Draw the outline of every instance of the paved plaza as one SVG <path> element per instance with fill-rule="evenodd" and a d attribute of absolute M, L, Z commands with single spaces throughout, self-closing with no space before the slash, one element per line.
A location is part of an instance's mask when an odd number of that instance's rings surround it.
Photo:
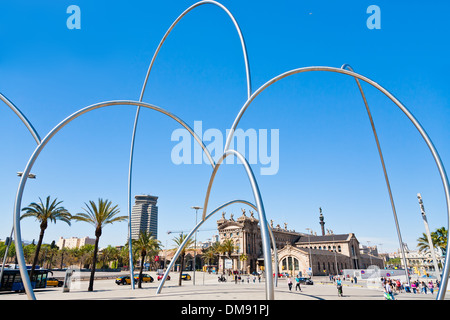
<path fill-rule="evenodd" d="M 199 272 L 196 272 L 196 279 L 195 286 L 192 280 L 183 281 L 181 287 L 178 286 L 178 273 L 171 273 L 172 279 L 166 282 L 160 294 L 155 294 L 159 283 L 155 272 L 148 272 L 156 280 L 152 283 L 142 283 L 142 290 L 136 287 L 133 291 L 130 285 L 115 285 L 115 276 L 120 275 L 125 275 L 129 273 L 107 273 L 97 272 L 96 274 L 99 278 L 95 280 L 93 292 L 87 292 L 89 272 L 84 272 L 77 280 L 73 282 L 70 292 L 64 292 L 62 287 L 52 287 L 35 290 L 36 300 L 265 300 L 265 284 L 263 280 L 253 282 L 251 276 L 248 283 L 246 275 L 243 282 L 235 283 L 232 277 L 228 277 L 228 281 L 219 283 L 216 275 Z M 364 280 L 354 284 L 349 281 L 344 281 L 343 291 L 344 297 L 338 297 L 336 285 L 326 277 L 313 277 L 314 285 L 301 285 L 301 292 L 295 290 L 295 284 L 289 292 L 286 279 L 279 279 L 278 284 L 275 288 L 275 300 L 285 301 L 291 300 L 384 300 L 382 290 L 367 288 Z M 436 294 L 416 294 L 403 292 L 395 294 L 395 300 L 436 300 Z M 23 293 L 0 293 L 0 300 L 28 300 L 27 295 Z M 53 276 L 61 277 L 65 274 L 56 272 Z M 446 296 L 446 300 L 450 300 L 449 292 Z"/>

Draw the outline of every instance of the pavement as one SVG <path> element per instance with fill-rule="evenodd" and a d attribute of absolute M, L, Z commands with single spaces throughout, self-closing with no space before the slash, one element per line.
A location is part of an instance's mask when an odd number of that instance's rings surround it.
<path fill-rule="evenodd" d="M 115 277 L 122 275 L 130 275 L 126 272 L 96 272 L 96 279 L 94 283 L 94 291 L 87 291 L 90 272 L 80 272 L 72 281 L 70 292 L 63 292 L 63 287 L 51 287 L 35 290 L 36 300 L 152 300 L 156 301 L 167 300 L 189 301 L 194 300 L 225 301 L 266 300 L 264 280 L 253 282 L 251 276 L 249 283 L 244 275 L 244 281 L 236 284 L 230 276 L 227 282 L 218 282 L 217 275 L 200 272 L 196 272 L 195 286 L 193 280 L 182 281 L 182 286 L 178 286 L 178 273 L 171 273 L 171 279 L 166 282 L 160 293 L 155 294 L 159 283 L 155 272 L 146 272 L 156 280 L 151 283 L 143 283 L 141 290 L 136 285 L 133 291 L 130 285 L 115 285 Z M 336 285 L 326 277 L 313 277 L 314 285 L 301 285 L 301 291 L 295 291 L 295 283 L 289 291 L 286 279 L 279 279 L 274 291 L 275 300 L 282 301 L 303 300 L 307 301 L 340 300 L 357 300 L 361 301 L 384 300 L 382 289 L 367 288 L 364 281 L 360 281 L 356 284 L 347 281 L 343 281 L 343 297 L 338 297 Z M 420 300 L 436 300 L 436 291 L 431 294 L 395 293 L 395 300 L 415 301 Z M 28 300 L 26 293 L 19 293 L 1 292 L 0 300 Z M 64 272 L 55 271 L 53 277 L 64 278 Z M 446 294 L 446 300 L 450 300 L 450 294 Z M 192 278 L 194 273 L 188 272 Z"/>

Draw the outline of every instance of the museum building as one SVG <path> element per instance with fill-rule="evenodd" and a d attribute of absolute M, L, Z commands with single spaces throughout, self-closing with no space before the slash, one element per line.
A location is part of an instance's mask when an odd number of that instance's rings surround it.
<path fill-rule="evenodd" d="M 359 242 L 354 233 L 342 234 L 334 234 L 332 230 L 325 232 L 323 215 L 320 211 L 319 222 L 321 226 L 322 235 L 301 233 L 288 229 L 285 222 L 283 229 L 279 224 L 274 227 L 271 219 L 270 226 L 277 249 L 279 272 L 287 272 L 293 275 L 300 273 L 304 276 L 313 275 L 330 275 L 341 274 L 343 269 L 365 269 L 372 265 L 384 268 L 383 259 L 378 256 L 376 246 L 362 249 Z M 219 258 L 219 272 L 233 271 L 238 270 L 249 273 L 256 271 L 264 270 L 264 261 L 259 221 L 252 210 L 249 217 L 242 208 L 242 215 L 235 220 L 232 213 L 229 219 L 225 218 L 226 213 L 222 212 L 222 217 L 217 221 L 220 243 L 230 238 L 233 242 L 235 250 L 231 255 L 221 254 Z M 231 259 L 231 268 L 225 271 L 225 265 L 230 266 Z M 272 262 L 275 256 L 272 249 Z"/>

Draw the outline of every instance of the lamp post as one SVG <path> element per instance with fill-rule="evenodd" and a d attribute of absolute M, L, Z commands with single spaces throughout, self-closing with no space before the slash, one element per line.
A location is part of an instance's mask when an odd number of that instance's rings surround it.
<path fill-rule="evenodd" d="M 196 257 L 196 238 L 197 232 L 195 232 L 194 245 L 194 258 L 193 275 L 193 285 L 195 285 L 195 281 Z M 202 207 L 196 206 L 192 206 L 191 209 L 194 209 L 196 214 L 195 226 L 196 224 L 197 226 L 197 213 L 199 209 L 203 209 Z"/>
<path fill-rule="evenodd" d="M 418 193 L 417 196 L 420 205 L 422 217 L 424 222 L 427 237 L 430 249 L 431 254 L 433 259 L 435 271 L 436 271 L 436 278 L 440 281 L 439 267 L 438 266 L 435 252 L 431 237 L 431 236 L 428 224 L 424 207 L 421 195 L 422 194 Z"/>
<path fill-rule="evenodd" d="M 311 277 L 313 276 L 312 265 L 311 247 L 310 238 L 310 233 L 313 231 L 309 228 L 306 228 L 307 231 L 309 231 L 308 235 L 308 239 L 309 255 L 309 265 L 311 273 Z"/>

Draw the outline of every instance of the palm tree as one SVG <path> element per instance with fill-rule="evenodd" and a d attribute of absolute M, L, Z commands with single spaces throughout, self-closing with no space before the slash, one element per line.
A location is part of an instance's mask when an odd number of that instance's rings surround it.
<path fill-rule="evenodd" d="M 430 234 L 433 248 L 440 248 L 444 256 L 446 252 L 448 233 L 448 232 L 445 227 L 441 227 L 435 231 Z M 417 246 L 420 252 L 430 252 L 430 250 L 427 235 L 423 232 L 422 236 L 417 239 L 418 243 Z"/>
<path fill-rule="evenodd" d="M 138 288 L 142 288 L 142 275 L 144 267 L 144 262 L 147 255 L 150 257 L 155 255 L 160 249 L 161 245 L 160 241 L 156 239 L 152 236 L 151 232 L 141 231 L 139 235 L 138 239 L 133 239 L 132 242 L 133 248 L 140 252 L 141 260 L 141 265 L 139 275 Z"/>
<path fill-rule="evenodd" d="M 192 246 L 192 244 L 195 242 L 191 239 L 189 239 L 183 249 L 180 253 L 180 268 L 179 281 L 178 285 L 181 286 L 182 274 L 184 267 L 184 261 L 186 253 L 186 248 Z M 172 240 L 175 242 L 176 246 L 175 250 L 177 250 L 182 244 L 185 240 L 187 236 L 181 233 L 179 236 L 180 237 L 176 237 Z"/>
<path fill-rule="evenodd" d="M 47 229 L 49 220 L 54 223 L 58 220 L 65 222 L 70 226 L 71 214 L 63 207 L 59 205 L 63 202 L 61 201 L 58 202 L 56 198 L 52 201 L 50 199 L 50 195 L 46 199 L 45 205 L 39 197 L 40 203 L 33 202 L 29 206 L 22 209 L 25 213 L 21 217 L 21 219 L 28 217 L 35 217 L 40 223 L 40 233 L 38 243 L 36 249 L 32 266 L 30 273 L 30 279 L 32 279 L 33 275 L 38 259 L 39 253 L 42 243 L 45 231 Z"/>
<path fill-rule="evenodd" d="M 235 246 L 233 240 L 231 239 L 225 239 L 220 245 L 218 249 L 219 252 L 225 255 L 224 258 L 224 264 L 223 262 L 224 269 L 225 271 L 225 256 L 230 259 L 231 259 L 231 255 L 234 251 L 235 250 Z"/>
<path fill-rule="evenodd" d="M 73 220 L 87 222 L 95 227 L 95 235 L 96 239 L 95 241 L 93 257 L 92 266 L 88 291 L 93 291 L 93 286 L 95 271 L 97 260 L 97 256 L 99 240 L 102 234 L 102 230 L 105 225 L 114 223 L 115 222 L 119 222 L 127 219 L 127 216 L 116 216 L 120 211 L 117 205 L 113 206 L 112 205 L 111 201 L 98 198 L 98 205 L 93 201 L 89 201 L 89 205 L 85 203 L 86 207 L 82 209 L 86 212 L 84 213 L 79 213 L 73 216 Z"/>

